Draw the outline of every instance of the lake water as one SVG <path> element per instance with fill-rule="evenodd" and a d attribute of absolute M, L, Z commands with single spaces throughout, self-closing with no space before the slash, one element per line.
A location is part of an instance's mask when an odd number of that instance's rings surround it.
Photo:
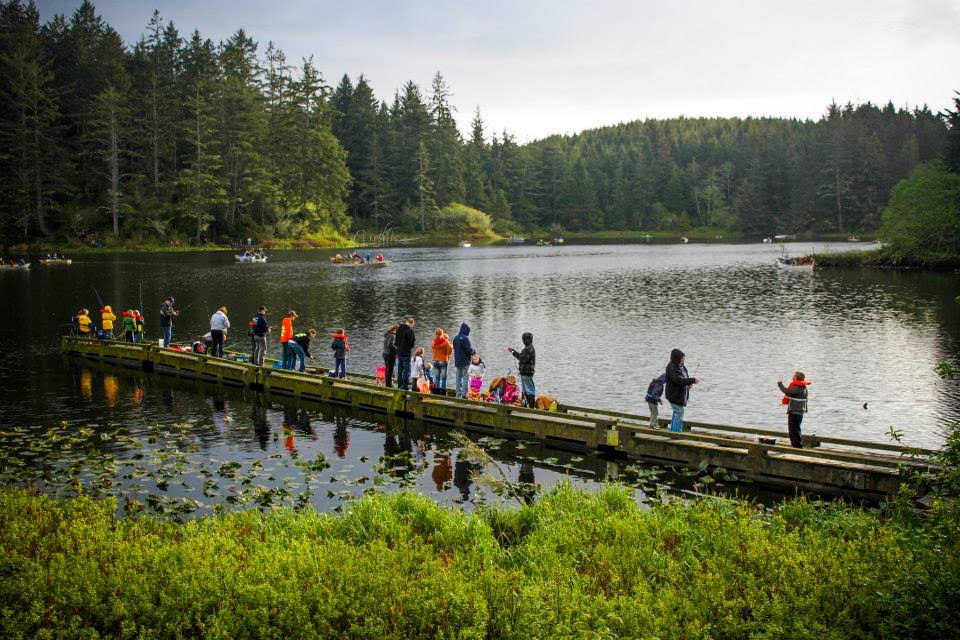
<path fill-rule="evenodd" d="M 383 330 L 402 315 L 416 316 L 418 343 L 428 348 L 434 327 L 444 327 L 452 336 L 465 320 L 492 376 L 516 367 L 505 347 L 519 346 L 522 331 L 535 334 L 538 390 L 564 402 L 646 413 L 643 394 L 650 379 L 661 373 L 672 348 L 684 349 L 691 373 L 704 381 L 692 390 L 688 419 L 786 430 L 777 381 L 802 368 L 812 382 L 805 432 L 886 442 L 892 425 L 909 445 L 936 447 L 942 442 L 944 425 L 960 418 L 960 384 L 938 378 L 935 368 L 940 359 L 960 360 L 960 278 L 955 275 L 846 270 L 782 271 L 773 264 L 780 248 L 761 245 L 632 245 L 389 250 L 390 269 L 337 268 L 327 262 L 331 252 L 273 252 L 268 264 L 237 264 L 229 253 L 82 255 L 71 267 L 34 267 L 29 273 L 1 272 L 0 286 L 8 311 L 0 329 L 2 404 L 0 446 L 8 479 L 24 476 L 24 469 L 78 480 L 81 486 L 125 487 L 127 494 L 176 501 L 240 495 L 239 501 L 293 502 L 309 484 L 313 506 L 330 508 L 373 487 L 414 486 L 442 501 L 465 501 L 477 495 L 467 464 L 445 434 L 408 421 L 385 423 L 372 416 L 333 415 L 331 408 L 289 406 L 260 397 L 72 363 L 60 357 L 58 337 L 78 307 L 99 308 L 97 294 L 117 311 L 143 303 L 149 339 L 158 337 L 158 307 L 163 296 L 173 294 L 184 311 L 173 330 L 175 340 L 191 339 L 207 331 L 210 314 L 220 305 L 228 306 L 236 331 L 235 347 L 247 348 L 246 323 L 262 303 L 277 326 L 283 309 L 297 309 L 299 330 L 315 327 L 321 332 L 315 364 L 332 365 L 325 333 L 344 326 L 352 346 L 349 369 L 371 374 L 379 362 Z M 510 443 L 486 442 L 509 476 L 548 485 L 568 474 L 585 485 L 609 475 L 605 461 Z M 797 243 L 786 247 L 791 253 L 861 248 L 854 244 Z M 331 468 L 306 468 L 322 452 Z"/>

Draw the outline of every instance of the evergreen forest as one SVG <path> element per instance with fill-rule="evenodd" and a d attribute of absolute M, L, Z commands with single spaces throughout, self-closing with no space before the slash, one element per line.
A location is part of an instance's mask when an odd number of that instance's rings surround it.
<path fill-rule="evenodd" d="M 137 43 L 126 43 L 86 0 L 69 16 L 56 16 L 44 24 L 34 3 L 6 0 L 0 9 L 0 243 L 145 239 L 157 242 L 232 242 L 244 238 L 343 238 L 356 231 L 430 233 L 483 231 L 509 235 L 541 231 L 675 231 L 701 227 L 750 235 L 876 231 L 893 187 L 919 165 L 947 155 L 950 112 L 865 103 L 830 103 L 817 121 L 781 118 L 683 118 L 636 121 L 523 143 L 507 130 L 492 131 L 476 109 L 468 132 L 458 129 L 452 88 L 438 71 L 427 89 L 409 81 L 390 96 L 379 95 L 364 74 L 328 82 L 312 59 L 291 62 L 272 41 L 263 46 L 241 29 L 218 43 L 197 32 L 183 33 L 155 11 Z"/>

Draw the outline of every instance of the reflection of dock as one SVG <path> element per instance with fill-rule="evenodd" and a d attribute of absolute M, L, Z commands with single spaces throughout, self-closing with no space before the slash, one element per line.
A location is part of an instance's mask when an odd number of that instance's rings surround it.
<path fill-rule="evenodd" d="M 646 417 L 624 413 L 562 405 L 559 412 L 546 412 L 379 387 L 375 385 L 371 376 L 355 375 L 345 380 L 328 377 L 323 369 L 310 369 L 305 374 L 162 348 L 152 344 L 134 344 L 63 337 L 63 352 L 103 362 L 169 375 L 267 391 L 271 394 L 334 403 L 359 411 L 408 417 L 459 429 L 538 440 L 550 446 L 586 451 L 599 450 L 666 465 L 723 467 L 755 482 L 816 492 L 848 495 L 874 499 L 895 493 L 900 485 L 901 469 L 926 468 L 929 451 L 909 450 L 920 457 L 908 457 L 906 447 L 811 435 L 804 438 L 805 450 L 761 442 L 759 438 L 785 440 L 782 432 L 743 427 L 690 422 L 691 431 L 682 434 L 648 427 Z"/>

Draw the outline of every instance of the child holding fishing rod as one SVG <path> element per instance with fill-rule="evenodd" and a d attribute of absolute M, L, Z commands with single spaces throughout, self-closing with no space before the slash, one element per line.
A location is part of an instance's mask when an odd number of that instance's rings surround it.
<path fill-rule="evenodd" d="M 807 387 L 810 383 L 802 371 L 795 371 L 789 385 L 785 386 L 780 379 L 777 384 L 780 390 L 784 395 L 782 399 L 782 404 L 787 405 L 788 431 L 791 444 L 794 448 L 802 448 L 801 424 L 807 409 L 808 392 Z"/>

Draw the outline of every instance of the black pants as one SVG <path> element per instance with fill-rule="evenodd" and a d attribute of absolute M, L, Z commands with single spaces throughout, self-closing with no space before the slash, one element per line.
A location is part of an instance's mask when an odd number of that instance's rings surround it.
<path fill-rule="evenodd" d="M 392 381 L 394 369 L 396 358 L 392 356 L 387 355 L 383 355 L 383 359 L 385 366 L 385 387 L 392 387 Z"/>
<path fill-rule="evenodd" d="M 788 428 L 791 445 L 796 448 L 802 448 L 801 429 L 801 425 L 803 418 L 803 414 L 797 413 L 788 413 Z"/>
<path fill-rule="evenodd" d="M 212 345 L 210 355 L 217 357 L 223 357 L 224 333 L 222 330 L 211 330 Z"/>

